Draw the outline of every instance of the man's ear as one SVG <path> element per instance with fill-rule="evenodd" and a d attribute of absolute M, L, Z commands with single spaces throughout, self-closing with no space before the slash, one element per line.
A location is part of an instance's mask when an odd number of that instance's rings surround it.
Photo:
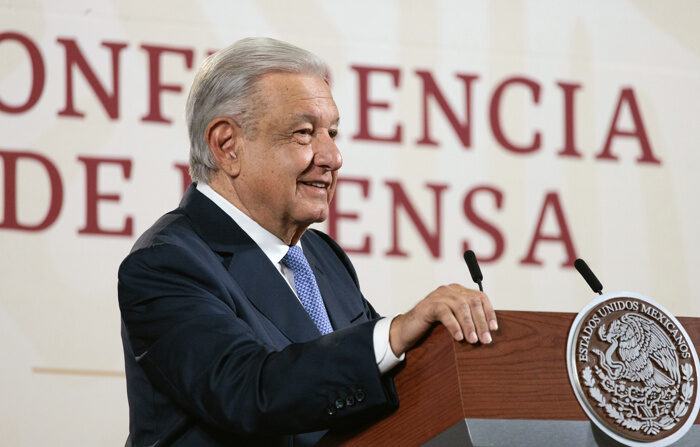
<path fill-rule="evenodd" d="M 214 158 L 219 169 L 223 170 L 227 174 L 234 177 L 238 175 L 240 170 L 240 160 L 239 155 L 240 143 L 240 139 L 243 134 L 243 130 L 232 118 L 226 117 L 217 117 L 210 122 L 207 127 L 205 136 L 210 150 Z"/>

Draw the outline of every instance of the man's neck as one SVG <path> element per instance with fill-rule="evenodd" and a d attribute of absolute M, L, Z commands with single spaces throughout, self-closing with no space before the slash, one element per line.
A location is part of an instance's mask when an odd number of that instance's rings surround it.
<path fill-rule="evenodd" d="M 248 209 L 240 198 L 234 185 L 227 179 L 214 175 L 208 184 L 210 188 L 263 228 L 280 239 L 286 244 L 290 246 L 297 244 L 308 227 L 309 226 L 285 226 L 283 222 L 267 222 L 273 219 L 264 219 L 257 216 Z"/>

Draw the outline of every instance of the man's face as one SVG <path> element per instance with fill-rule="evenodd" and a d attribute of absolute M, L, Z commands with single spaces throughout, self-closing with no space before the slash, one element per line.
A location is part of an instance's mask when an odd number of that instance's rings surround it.
<path fill-rule="evenodd" d="M 323 79 L 315 76 L 283 73 L 274 73 L 263 76 L 258 83 L 259 91 L 255 97 L 255 123 L 252 135 L 244 135 L 239 153 L 241 166 L 236 189 L 245 211 L 255 220 L 268 230 L 279 236 L 302 231 L 311 223 L 323 221 L 328 217 L 329 204 L 335 189 L 338 170 L 342 164 L 342 157 L 334 141 L 338 128 L 338 111 L 328 86 Z"/>

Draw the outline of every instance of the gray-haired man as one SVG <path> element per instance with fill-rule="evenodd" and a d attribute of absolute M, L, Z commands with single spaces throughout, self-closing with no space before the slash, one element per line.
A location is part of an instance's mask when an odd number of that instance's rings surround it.
<path fill-rule="evenodd" d="M 403 355 L 434 323 L 443 323 L 458 340 L 491 342 L 490 330 L 497 329 L 495 313 L 486 295 L 455 285 L 438 287 L 406 314 L 382 320 L 363 297 L 352 265 L 342 249 L 325 234 L 307 227 L 326 218 L 343 158 L 335 143 L 340 117 L 326 80 L 326 67 L 314 54 L 273 39 L 244 39 L 206 59 L 197 74 L 188 99 L 187 114 L 191 142 L 190 169 L 194 184 L 189 187 L 178 209 L 164 216 L 139 239 L 119 270 L 119 293 L 130 409 L 130 443 L 134 445 L 313 445 L 328 427 L 379 416 L 397 406 L 397 398 L 386 372 L 401 361 Z"/>

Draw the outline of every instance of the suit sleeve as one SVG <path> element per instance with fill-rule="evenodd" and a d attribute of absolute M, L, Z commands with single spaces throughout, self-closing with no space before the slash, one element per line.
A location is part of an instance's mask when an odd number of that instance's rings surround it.
<path fill-rule="evenodd" d="M 372 349 L 373 321 L 337 331 L 309 342 L 292 344 L 278 352 L 267 346 L 237 314 L 235 307 L 221 299 L 220 282 L 196 253 L 176 245 L 157 244 L 134 252 L 122 263 L 119 273 L 119 303 L 125 328 L 137 362 L 153 385 L 196 419 L 210 425 L 243 435 L 300 433 L 328 428 L 385 412 L 396 407 L 397 399 L 389 378 L 382 378 L 378 372 Z M 339 396 L 353 396 L 353 405 L 343 405 L 343 412 L 334 407 Z"/>

